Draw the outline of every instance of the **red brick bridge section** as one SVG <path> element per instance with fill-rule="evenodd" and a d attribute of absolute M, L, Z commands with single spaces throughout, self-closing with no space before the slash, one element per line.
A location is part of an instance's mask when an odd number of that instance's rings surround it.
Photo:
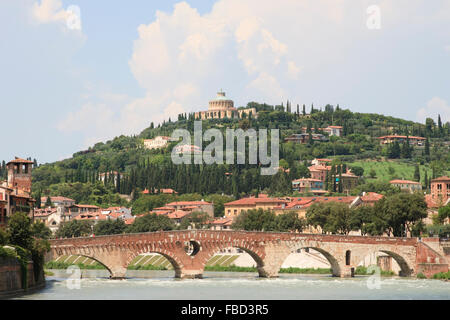
<path fill-rule="evenodd" d="M 192 278 L 201 277 L 208 260 L 223 249 L 231 247 L 239 248 L 248 253 L 256 262 L 260 277 L 276 277 L 283 263 L 289 254 L 303 248 L 311 248 L 320 252 L 328 259 L 334 276 L 347 277 L 352 276 L 352 269 L 368 255 L 377 252 L 383 252 L 393 257 L 401 268 L 400 276 L 410 276 L 421 272 L 428 275 L 442 271 L 448 271 L 448 263 L 450 257 L 446 256 L 437 238 L 426 241 L 415 238 L 372 237 L 291 233 L 231 231 L 196 230 L 185 230 L 183 231 L 173 231 L 62 239 L 50 240 L 51 250 L 46 258 L 47 262 L 62 255 L 79 255 L 92 258 L 105 266 L 111 272 L 111 278 L 124 278 L 128 266 L 135 257 L 144 253 L 158 253 L 167 258 L 173 265 L 176 277 L 183 278 Z M 192 250 L 186 252 L 187 247 Z"/>

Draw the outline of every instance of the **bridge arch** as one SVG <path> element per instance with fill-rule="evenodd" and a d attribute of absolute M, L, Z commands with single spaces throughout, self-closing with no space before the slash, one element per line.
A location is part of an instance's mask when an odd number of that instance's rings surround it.
<path fill-rule="evenodd" d="M 305 243 L 301 243 L 293 248 L 293 252 L 297 252 L 300 250 L 308 249 L 312 249 L 322 254 L 328 262 L 332 271 L 332 275 L 336 277 L 340 277 L 342 272 L 341 267 L 338 260 L 330 251 L 312 244 Z"/>
<path fill-rule="evenodd" d="M 155 253 L 160 255 L 167 259 L 171 264 L 175 272 L 175 276 L 176 278 L 180 278 L 182 274 L 182 269 L 183 265 L 181 261 L 179 260 L 177 256 L 165 250 L 145 249 L 140 249 L 142 250 L 135 251 L 130 254 L 126 261 L 126 265 L 127 269 L 130 264 L 137 256 L 148 253 Z"/>
<path fill-rule="evenodd" d="M 398 252 L 395 248 L 378 248 L 373 250 L 365 251 L 364 254 L 359 257 L 360 262 L 365 260 L 368 256 L 376 256 L 379 252 L 386 254 L 390 257 L 393 258 L 400 268 L 398 275 L 402 277 L 407 277 L 411 276 L 414 272 L 413 266 L 414 266 L 413 262 L 408 259 L 406 254 L 402 252 Z"/>
<path fill-rule="evenodd" d="M 210 259 L 222 251 L 229 248 L 236 248 L 241 250 L 250 255 L 253 260 L 255 261 L 257 270 L 260 277 L 264 277 L 266 276 L 266 272 L 264 269 L 264 263 L 263 259 L 254 249 L 244 245 L 223 244 L 218 246 L 212 250 L 209 250 L 207 254 L 205 256 L 202 262 L 203 262 L 203 270 Z"/>

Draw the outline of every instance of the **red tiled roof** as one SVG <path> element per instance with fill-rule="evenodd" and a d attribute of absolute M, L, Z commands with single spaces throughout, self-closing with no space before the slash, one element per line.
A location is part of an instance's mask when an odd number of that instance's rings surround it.
<path fill-rule="evenodd" d="M 11 163 L 24 163 L 33 164 L 33 161 L 26 160 L 21 158 L 16 157 L 16 159 L 12 160 L 7 163 L 7 165 Z"/>
<path fill-rule="evenodd" d="M 393 184 L 420 184 L 420 182 L 412 181 L 408 180 L 404 180 L 396 179 L 395 180 L 391 180 L 390 183 Z"/>
<path fill-rule="evenodd" d="M 206 205 L 211 204 L 211 203 L 204 201 L 180 201 L 176 202 L 172 202 L 165 205 L 167 206 L 171 206 L 188 205 Z"/>
<path fill-rule="evenodd" d="M 313 165 L 307 168 L 311 171 L 327 171 L 331 170 L 331 166 L 315 165 Z"/>
<path fill-rule="evenodd" d="M 275 198 L 270 198 L 266 197 L 260 198 L 251 197 L 247 198 L 244 198 L 230 202 L 224 204 L 225 206 L 230 205 L 254 205 L 257 203 L 286 203 L 289 201 Z"/>
<path fill-rule="evenodd" d="M 401 138 L 406 139 L 407 137 L 407 136 L 399 135 L 387 135 L 385 136 L 377 137 L 377 139 L 394 138 Z M 415 136 L 408 136 L 408 137 L 409 139 L 422 140 L 426 140 L 426 138 Z"/>
<path fill-rule="evenodd" d="M 75 200 L 61 196 L 50 196 L 50 198 L 52 202 L 65 201 L 75 201 Z M 47 197 L 45 196 L 43 197 L 41 197 L 41 202 L 45 203 L 47 201 Z"/>
<path fill-rule="evenodd" d="M 183 211 L 179 210 L 172 212 L 168 214 L 168 217 L 171 219 L 180 219 L 190 214 L 190 212 Z"/>
<path fill-rule="evenodd" d="M 344 127 L 340 126 L 328 126 L 328 128 L 332 128 L 341 129 Z"/>
<path fill-rule="evenodd" d="M 307 178 L 299 178 L 301 179 L 296 179 L 292 181 L 292 183 L 295 182 L 307 181 L 314 182 L 321 182 L 323 181 L 319 179 Z"/>
<path fill-rule="evenodd" d="M 302 207 L 300 208 L 305 208 L 309 207 L 315 203 L 322 202 L 338 202 L 351 204 L 351 203 L 357 198 L 353 196 L 333 197 L 315 196 L 317 197 L 299 197 L 295 200 L 292 201 L 286 205 L 284 209 L 286 210 L 291 209 L 298 205 Z M 283 209 L 282 206 L 278 206 L 273 209 Z"/>
<path fill-rule="evenodd" d="M 373 192 L 367 192 L 365 195 L 361 196 L 361 200 L 364 202 L 375 202 L 379 200 L 384 197 L 382 194 L 380 194 Z"/>
<path fill-rule="evenodd" d="M 233 221 L 233 218 L 229 217 L 225 218 L 222 218 L 216 219 L 212 221 L 210 221 L 210 224 L 215 225 L 219 225 L 228 226 L 232 225 Z"/>
<path fill-rule="evenodd" d="M 439 177 L 431 180 L 431 182 L 435 182 L 444 181 L 442 182 L 450 181 L 450 177 L 446 176 L 441 176 L 443 177 Z"/>

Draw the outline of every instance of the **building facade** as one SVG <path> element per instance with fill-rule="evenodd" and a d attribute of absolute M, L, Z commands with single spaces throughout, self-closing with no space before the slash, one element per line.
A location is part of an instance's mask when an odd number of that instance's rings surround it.
<path fill-rule="evenodd" d="M 195 119 L 203 120 L 208 119 L 220 119 L 229 118 L 229 119 L 249 117 L 253 118 L 257 118 L 256 108 L 239 109 L 235 109 L 233 100 L 226 98 L 225 92 L 220 91 L 215 98 L 209 101 L 209 106 L 208 111 L 201 111 L 194 114 Z"/>
<path fill-rule="evenodd" d="M 385 135 L 387 136 L 383 136 L 376 138 L 380 140 L 380 144 L 382 145 L 384 144 L 388 144 L 392 143 L 396 141 L 399 143 L 403 143 L 404 141 L 408 140 L 410 145 L 416 145 L 421 146 L 425 143 L 426 138 L 415 136 L 392 135 L 391 135 Z"/>
<path fill-rule="evenodd" d="M 444 176 L 431 180 L 431 198 L 436 202 L 440 202 L 445 203 L 450 197 L 450 177 Z"/>
<path fill-rule="evenodd" d="M 396 179 L 390 181 L 390 184 L 401 189 L 402 190 L 407 190 L 412 193 L 413 192 L 420 190 L 422 190 L 422 186 L 420 182 L 405 180 Z"/>
<path fill-rule="evenodd" d="M 144 139 L 143 144 L 144 142 L 144 147 L 151 150 L 154 149 L 159 149 L 167 147 L 167 146 L 169 142 L 178 141 L 175 139 L 170 138 L 172 137 L 162 136 L 158 136 L 153 139 Z"/>

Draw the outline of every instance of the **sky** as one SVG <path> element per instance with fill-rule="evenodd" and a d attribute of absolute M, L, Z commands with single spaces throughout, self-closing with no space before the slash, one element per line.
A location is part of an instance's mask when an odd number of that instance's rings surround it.
<path fill-rule="evenodd" d="M 138 134 L 150 124 L 176 118 L 179 113 L 207 110 L 208 101 L 221 89 L 240 107 L 251 101 L 279 104 L 288 100 L 293 104 L 320 107 L 329 103 L 358 112 L 379 113 L 424 123 L 426 116 L 450 122 L 450 0 L 280 0 L 276 1 L 250 0 L 127 1 L 109 0 L 2 0 L 0 4 L 0 100 L 3 138 L 0 149 L 0 160 L 12 160 L 14 156 L 36 158 L 40 164 L 70 158 L 73 153 L 121 135 Z"/>

